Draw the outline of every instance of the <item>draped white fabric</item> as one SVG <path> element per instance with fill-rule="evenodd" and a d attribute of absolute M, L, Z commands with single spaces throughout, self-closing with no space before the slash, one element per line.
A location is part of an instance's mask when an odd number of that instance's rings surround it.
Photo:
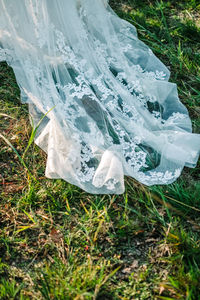
<path fill-rule="evenodd" d="M 47 153 L 46 176 L 50 178 L 61 178 L 91 193 L 119 194 L 124 192 L 124 175 L 130 176 L 147 185 L 173 183 L 181 173 L 184 166 L 192 167 L 196 165 L 200 148 L 200 136 L 192 133 L 191 123 L 187 110 L 179 100 L 176 85 L 168 82 L 169 71 L 143 42 L 137 39 L 136 28 L 116 15 L 105 0 L 0 0 L 0 60 L 5 60 L 13 68 L 21 93 L 21 101 L 28 104 L 35 127 L 45 113 L 34 141 Z"/>

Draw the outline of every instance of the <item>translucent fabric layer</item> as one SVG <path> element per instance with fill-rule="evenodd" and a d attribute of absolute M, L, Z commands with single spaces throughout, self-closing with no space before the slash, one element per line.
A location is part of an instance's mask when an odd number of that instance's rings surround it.
<path fill-rule="evenodd" d="M 118 17 L 105 0 L 0 0 L 0 59 L 5 60 L 14 70 L 21 93 L 22 103 L 28 103 L 35 127 L 44 114 L 35 139 L 36 144 L 47 153 L 46 176 L 50 178 L 61 178 L 91 193 L 119 194 L 124 192 L 124 175 L 130 176 L 146 185 L 163 184 L 170 184 L 178 178 L 184 166 L 192 167 L 196 165 L 200 148 L 200 136 L 191 132 L 191 123 L 187 110 L 179 100 L 176 85 L 168 82 L 169 71 L 143 42 L 139 41 L 134 26 Z"/>

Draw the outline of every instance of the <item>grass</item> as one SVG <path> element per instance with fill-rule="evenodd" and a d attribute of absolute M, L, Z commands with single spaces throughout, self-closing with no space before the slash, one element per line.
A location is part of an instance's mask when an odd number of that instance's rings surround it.
<path fill-rule="evenodd" d="M 180 178 L 173 184 L 166 186 L 156 186 L 148 188 L 130 178 L 126 178 L 126 191 L 124 195 L 114 196 L 105 195 L 101 196 L 91 195 L 61 180 L 50 180 L 44 177 L 46 155 L 32 142 L 34 136 L 29 121 L 27 106 L 20 103 L 20 96 L 13 72 L 5 63 L 0 63 L 0 110 L 2 135 L 0 152 L 1 164 L 0 247 L 0 299 L 124 299 L 179 299 L 196 300 L 200 299 L 200 200 L 199 165 L 194 169 L 185 169 Z M 193 0 L 182 1 L 126 0 L 109 2 L 119 15 L 137 27 L 139 36 L 171 70 L 171 81 L 176 82 L 178 86 L 180 99 L 187 107 L 193 123 L 193 131 L 198 133 L 200 128 L 200 88 L 200 2 Z"/>

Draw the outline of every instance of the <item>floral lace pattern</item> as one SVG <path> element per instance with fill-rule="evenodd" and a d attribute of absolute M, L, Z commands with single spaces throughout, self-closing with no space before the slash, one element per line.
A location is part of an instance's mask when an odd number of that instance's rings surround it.
<path fill-rule="evenodd" d="M 63 178 L 91 193 L 124 193 L 124 175 L 129 175 L 147 185 L 171 183 L 179 177 L 184 166 L 194 166 L 197 162 L 200 146 L 199 135 L 191 133 L 191 123 L 186 109 L 178 98 L 176 85 L 169 82 L 169 71 L 145 44 L 138 39 L 135 27 L 118 17 L 112 10 L 106 0 L 56 0 L 52 1 L 26 0 L 14 0 L 20 2 L 20 6 L 15 5 L 15 11 L 10 4 L 12 0 L 7 4 L 6 0 L 1 0 L 0 5 L 0 42 L 4 48 L 0 48 L 0 60 L 7 60 L 13 68 L 22 93 L 22 100 L 37 108 L 32 116 L 37 121 L 42 115 L 47 114 L 40 125 L 36 143 L 48 154 L 46 175 L 53 178 Z"/>

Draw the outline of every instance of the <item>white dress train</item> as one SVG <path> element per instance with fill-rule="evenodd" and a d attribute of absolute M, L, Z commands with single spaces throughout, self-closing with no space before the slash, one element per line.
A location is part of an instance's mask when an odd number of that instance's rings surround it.
<path fill-rule="evenodd" d="M 187 110 L 178 98 L 176 84 L 168 82 L 169 71 L 144 43 L 138 39 L 135 27 L 116 15 L 105 0 L 0 0 L 0 60 L 5 60 L 13 68 L 21 93 L 21 102 L 29 104 L 29 109 L 35 127 L 45 113 L 34 142 L 47 153 L 46 176 L 50 178 L 61 178 L 91 193 L 102 194 L 119 194 L 124 192 L 124 175 L 130 176 L 146 185 L 169 184 L 178 178 L 184 166 L 192 167 L 196 165 L 200 148 L 200 136 L 192 133 L 191 123 Z"/>

